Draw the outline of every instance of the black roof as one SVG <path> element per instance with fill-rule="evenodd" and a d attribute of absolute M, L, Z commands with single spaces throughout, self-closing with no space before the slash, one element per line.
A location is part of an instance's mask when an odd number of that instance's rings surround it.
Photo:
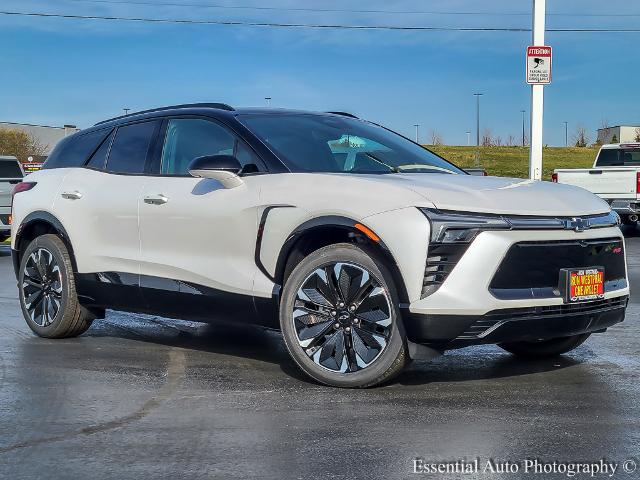
<path fill-rule="evenodd" d="M 166 113 L 190 113 L 194 114 L 215 112 L 220 115 L 225 115 L 241 113 L 248 114 L 285 114 L 289 113 L 308 114 L 321 114 L 347 116 L 353 118 L 357 118 L 356 116 L 345 112 L 317 112 L 279 108 L 263 107 L 259 107 L 235 108 L 229 105 L 222 103 L 192 103 L 161 107 L 135 112 L 105 120 L 97 123 L 93 126 L 102 126 L 119 123 L 123 120 L 128 119 L 145 118 L 161 112 Z"/>

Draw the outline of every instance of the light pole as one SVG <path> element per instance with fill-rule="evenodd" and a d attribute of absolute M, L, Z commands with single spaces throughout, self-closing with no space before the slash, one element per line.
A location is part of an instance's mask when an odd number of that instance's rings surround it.
<path fill-rule="evenodd" d="M 267 106 L 270 106 L 271 104 L 271 99 L 273 98 L 269 97 L 264 97 L 265 100 L 267 104 Z"/>
<path fill-rule="evenodd" d="M 568 147 L 568 122 L 566 121 L 564 121 L 565 131 L 565 147 Z"/>
<path fill-rule="evenodd" d="M 415 130 L 416 128 L 415 135 L 415 142 L 418 143 L 419 143 L 419 124 L 414 124 Z"/>
<path fill-rule="evenodd" d="M 475 161 L 475 166 L 479 166 L 480 158 L 480 149 L 479 151 L 480 143 L 480 97 L 484 94 L 480 93 L 476 93 L 472 94 L 476 97 L 476 143 L 477 149 Z"/>
<path fill-rule="evenodd" d="M 472 132 L 469 131 L 465 132 L 467 136 L 467 146 L 470 146 L 470 137 L 471 133 Z"/>
<path fill-rule="evenodd" d="M 522 116 L 522 146 L 524 147 L 526 142 L 525 135 L 525 118 L 526 110 L 521 110 Z"/>
<path fill-rule="evenodd" d="M 530 143 L 529 154 L 529 178 L 532 180 L 541 180 L 542 174 L 543 152 L 543 120 L 544 98 L 544 84 L 531 84 L 530 128 L 529 143 Z M 532 21 L 532 46 L 545 46 L 545 0 L 533 0 Z"/>
<path fill-rule="evenodd" d="M 128 115 L 128 114 L 130 110 L 130 108 L 123 108 L 124 114 L 127 115 Z"/>

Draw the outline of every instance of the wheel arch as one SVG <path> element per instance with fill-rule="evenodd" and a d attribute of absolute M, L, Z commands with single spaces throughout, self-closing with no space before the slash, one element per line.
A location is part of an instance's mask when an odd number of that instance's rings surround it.
<path fill-rule="evenodd" d="M 365 225 L 348 217 L 333 215 L 328 215 L 314 218 L 306 221 L 294 229 L 287 238 L 280 250 L 276 264 L 275 274 L 272 280 L 278 285 L 283 286 L 294 268 L 304 257 L 317 250 L 326 246 L 338 243 L 352 243 L 357 245 L 379 261 L 389 270 L 401 303 L 408 303 L 408 294 L 401 274 L 393 255 L 382 239 Z"/>
<path fill-rule="evenodd" d="M 34 211 L 25 217 L 16 231 L 14 243 L 13 260 L 14 271 L 17 277 L 19 273 L 19 267 L 22 254 L 30 242 L 37 237 L 46 234 L 54 234 L 60 237 L 68 250 L 74 271 L 78 272 L 72 245 L 68 234 L 61 221 L 51 213 L 44 211 Z"/>

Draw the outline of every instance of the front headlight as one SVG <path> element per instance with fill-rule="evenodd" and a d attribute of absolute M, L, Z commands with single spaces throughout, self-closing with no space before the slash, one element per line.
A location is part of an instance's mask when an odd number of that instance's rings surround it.
<path fill-rule="evenodd" d="M 425 208 L 421 208 L 421 210 L 429 220 L 431 224 L 431 242 L 444 243 L 470 243 L 481 231 L 490 230 L 507 230 L 511 229 L 511 224 L 501 216 L 495 215 L 487 215 L 467 213 L 460 213 L 442 212 L 437 210 Z"/>

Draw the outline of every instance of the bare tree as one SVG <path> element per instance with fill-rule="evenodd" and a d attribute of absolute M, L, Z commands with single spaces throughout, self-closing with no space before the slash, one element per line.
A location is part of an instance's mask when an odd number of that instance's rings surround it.
<path fill-rule="evenodd" d="M 443 139 L 441 135 L 438 131 L 434 130 L 431 130 L 430 135 L 431 142 L 429 143 L 432 145 L 439 145 L 443 144 Z"/>
<path fill-rule="evenodd" d="M 494 139 L 493 144 L 495 146 L 502 146 L 502 138 L 500 136 L 496 136 Z"/>
<path fill-rule="evenodd" d="M 494 139 L 491 130 L 487 128 L 484 131 L 481 138 L 481 145 L 484 146 L 492 146 L 494 143 Z"/>
<path fill-rule="evenodd" d="M 516 142 L 516 138 L 513 134 L 509 134 L 507 137 L 505 144 L 507 146 L 512 147 L 510 146 L 515 146 Z"/>
<path fill-rule="evenodd" d="M 589 144 L 590 140 L 586 128 L 580 124 L 576 126 L 576 131 L 572 138 L 576 147 L 585 147 Z"/>
<path fill-rule="evenodd" d="M 634 139 L 636 142 L 640 142 L 640 127 L 636 127 L 635 130 L 635 137 Z"/>
<path fill-rule="evenodd" d="M 0 155 L 5 155 L 14 156 L 22 162 L 27 162 L 29 156 L 42 156 L 45 154 L 47 147 L 39 142 L 39 140 L 32 135 L 21 130 L 0 128 Z"/>
<path fill-rule="evenodd" d="M 611 132 L 611 129 L 609 125 L 608 119 L 602 119 L 601 122 L 600 131 L 603 133 L 599 134 L 597 139 L 596 140 L 596 144 L 600 144 L 604 143 L 608 141 L 608 138 Z"/>

